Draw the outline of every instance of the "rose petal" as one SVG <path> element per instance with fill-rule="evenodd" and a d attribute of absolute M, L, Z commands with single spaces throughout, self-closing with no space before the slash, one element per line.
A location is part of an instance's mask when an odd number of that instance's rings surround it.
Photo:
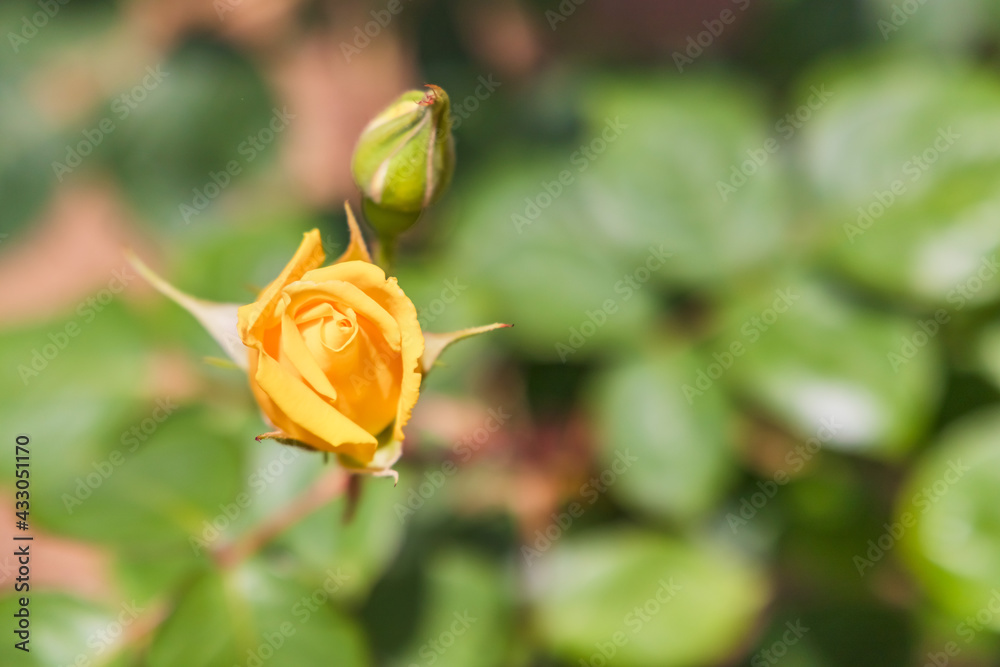
<path fill-rule="evenodd" d="M 416 308 L 398 285 L 395 278 L 386 278 L 384 272 L 375 265 L 352 261 L 310 271 L 304 278 L 319 282 L 325 280 L 340 280 L 355 286 L 370 296 L 393 317 L 399 328 L 402 376 L 400 387 L 400 395 L 393 434 L 396 439 L 403 440 L 403 428 L 407 422 L 418 397 L 422 377 L 420 359 L 424 349 L 424 339 L 420 329 Z"/>
<path fill-rule="evenodd" d="M 322 265 L 325 259 L 325 254 L 322 248 L 320 234 L 316 228 L 305 234 L 299 247 L 292 259 L 275 280 L 264 289 L 254 303 L 239 307 L 239 333 L 244 342 L 249 343 L 253 340 L 262 338 L 259 323 L 269 321 L 278 302 L 281 292 L 287 285 L 300 279 L 305 273 Z"/>
<path fill-rule="evenodd" d="M 286 313 L 281 320 L 281 362 L 287 361 L 317 393 L 332 401 L 336 400 L 337 392 L 316 361 L 291 317 Z"/>
<path fill-rule="evenodd" d="M 278 362 L 263 354 L 257 357 L 255 380 L 260 389 L 289 421 L 285 424 L 275 419 L 275 425 L 292 436 L 322 450 L 347 453 L 363 462 L 371 461 L 377 445 L 376 438 L 329 405 L 296 378 L 291 376 Z"/>
<path fill-rule="evenodd" d="M 338 389 L 339 399 L 336 405 L 343 413 L 371 433 L 380 433 L 394 422 L 399 399 L 402 373 L 400 354 L 388 348 L 380 331 L 372 324 L 362 321 L 358 342 L 345 353 L 334 355 L 330 373 Z"/>
<path fill-rule="evenodd" d="M 302 303 L 311 298 L 318 298 L 350 306 L 354 309 L 357 315 L 374 323 L 384 332 L 386 340 L 395 351 L 399 350 L 401 337 L 400 326 L 389 311 L 376 299 L 379 295 L 364 291 L 362 287 L 347 281 L 333 279 L 316 281 L 315 277 L 325 269 L 310 272 L 299 281 L 288 286 L 285 291 L 292 299 L 292 308 L 296 308 L 296 303 Z M 338 266 L 349 266 L 348 263 Z"/>

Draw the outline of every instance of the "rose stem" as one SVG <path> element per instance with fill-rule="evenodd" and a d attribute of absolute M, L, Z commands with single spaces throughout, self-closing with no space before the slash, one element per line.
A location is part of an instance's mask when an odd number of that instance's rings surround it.
<path fill-rule="evenodd" d="M 380 239 L 378 247 L 377 263 L 387 274 L 391 273 L 395 259 L 397 244 L 397 240 L 395 236 L 385 236 Z"/>

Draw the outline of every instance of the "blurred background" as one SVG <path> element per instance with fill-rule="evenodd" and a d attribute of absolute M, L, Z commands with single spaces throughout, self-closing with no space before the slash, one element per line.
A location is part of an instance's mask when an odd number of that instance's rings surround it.
<path fill-rule="evenodd" d="M 1 547 L 3 665 L 592 667 L 1000 665 L 1000 262 L 1000 4 L 992 0 L 372 0 L 4 0 L 0 13 L 0 318 L 3 540 L 14 545 L 14 436 L 31 438 L 31 653 L 13 648 L 15 549 Z M 428 331 L 446 331 L 499 320 L 516 327 L 455 346 L 427 381 L 408 433 L 399 486 L 367 479 L 352 522 L 341 499 L 288 529 L 243 561 L 222 568 L 211 554 L 292 502 L 324 470 L 321 457 L 252 439 L 263 427 L 242 374 L 203 361 L 222 354 L 194 319 L 141 283 L 121 257 L 126 244 L 189 294 L 245 303 L 284 266 L 305 230 L 319 226 L 331 256 L 345 247 L 344 199 L 358 200 L 348 169 L 353 144 L 365 122 L 400 93 L 426 83 L 442 85 L 452 97 L 459 166 L 452 189 L 403 240 L 398 275 Z"/>

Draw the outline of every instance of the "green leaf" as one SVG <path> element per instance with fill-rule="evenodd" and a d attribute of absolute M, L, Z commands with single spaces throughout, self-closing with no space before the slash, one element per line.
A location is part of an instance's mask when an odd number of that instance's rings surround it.
<path fill-rule="evenodd" d="M 55 525 L 67 515 L 60 496 L 66 488 L 72 492 L 78 478 L 85 478 L 113 449 L 121 447 L 120 438 L 128 427 L 148 416 L 152 406 L 135 389 L 148 369 L 140 325 L 115 302 L 97 311 L 82 301 L 71 317 L 61 317 L 26 329 L 0 332 L 0 362 L 19 378 L 0 385 L 0 419 L 11 439 L 21 432 L 32 438 L 32 466 L 46 473 L 32 477 L 32 511 L 36 520 Z M 12 478 L 13 467 L 0 471 L 2 478 Z M 53 418 L 53 406 L 58 406 L 59 418 Z"/>
<path fill-rule="evenodd" d="M 727 551 L 705 544 L 679 542 L 650 533 L 631 530 L 607 530 L 576 538 L 565 538 L 537 562 L 531 572 L 532 592 L 536 606 L 535 617 L 542 642 L 560 657 L 573 662 L 614 658 L 608 663 L 628 667 L 667 667 L 701 664 L 715 664 L 733 653 L 750 630 L 767 597 L 767 585 L 759 572 Z"/>
<path fill-rule="evenodd" d="M 115 126 L 100 149 L 124 187 L 126 196 L 146 217 L 178 228 L 204 220 L 210 207 L 225 198 L 226 190 L 256 168 L 272 153 L 291 119 L 272 103 L 260 75 L 242 55 L 222 45 L 189 43 L 173 53 L 167 62 L 152 64 L 138 83 L 138 95 L 133 94 L 126 104 L 116 97 L 95 115 L 95 121 L 108 118 Z"/>
<path fill-rule="evenodd" d="M 182 594 L 176 607 L 157 633 L 149 652 L 149 667 L 216 667 L 221 665 L 250 664 L 256 659 L 270 667 L 299 667 L 305 665 L 334 663 L 344 667 L 367 665 L 367 651 L 356 626 L 327 602 L 328 595 L 323 587 L 308 589 L 289 580 L 278 579 L 255 563 L 249 563 L 224 574 L 208 572 L 198 579 Z"/>
<path fill-rule="evenodd" d="M 6 236 L 18 230 L 37 215 L 48 198 L 55 179 L 50 163 L 58 154 L 58 142 L 53 135 L 52 129 L 43 124 L 44 115 L 30 104 L 31 97 L 24 89 L 27 84 L 5 76 L 0 85 L 0 142 L 5 148 L 0 154 L 0 189 L 4 194 L 3 226 L 0 230 L 0 241 L 9 240 Z M 4 31 L 5 40 L 12 32 Z M 27 8 L 25 16 L 32 10 Z"/>
<path fill-rule="evenodd" d="M 976 46 L 997 37 L 997 23 L 1000 18 L 1000 5 L 994 0 L 953 0 L 948 3 L 923 2 L 917 5 L 907 5 L 895 0 L 866 0 L 867 17 L 879 38 L 908 49 L 919 49 L 923 54 L 931 49 L 946 53 L 974 54 Z M 919 7 L 919 11 L 914 11 L 911 7 Z"/>
<path fill-rule="evenodd" d="M 832 257 L 851 277 L 891 295 L 959 310 L 967 304 L 994 301 L 1000 294 L 1000 281 L 994 280 L 998 269 L 992 256 L 1000 247 L 996 210 L 1000 207 L 1000 145 L 994 140 L 1000 130 L 1000 86 L 993 75 L 949 63 L 911 60 L 888 60 L 848 69 L 846 65 L 817 72 L 810 80 L 822 80 L 833 96 L 803 130 L 803 157 L 811 190 L 816 194 L 822 218 L 827 222 Z"/>
<path fill-rule="evenodd" d="M 788 186 L 781 147 L 788 143 L 778 124 L 769 127 L 760 100 L 746 87 L 722 80 L 677 80 L 617 77 L 594 81 L 587 91 L 585 101 L 586 127 L 581 136 L 582 152 L 580 181 L 574 193 L 586 214 L 602 232 L 609 246 L 625 252 L 632 262 L 641 262 L 651 244 L 663 243 L 675 255 L 655 277 L 690 283 L 712 283 L 765 261 L 779 251 L 791 224 Z M 603 152 L 597 151 L 618 125 L 625 127 Z"/>
<path fill-rule="evenodd" d="M 975 338 L 973 362 L 982 374 L 993 383 L 996 387 L 1000 388 L 1000 323 L 992 322 L 983 328 Z"/>
<path fill-rule="evenodd" d="M 5 619 L 9 619 L 8 642 L 3 648 L 6 664 L 28 667 L 50 667 L 54 665 L 97 664 L 109 667 L 123 665 L 129 653 L 122 640 L 129 628 L 142 613 L 143 609 L 128 602 L 116 608 L 57 592 L 36 590 L 32 585 L 28 607 L 30 627 L 29 653 L 22 653 L 11 645 L 21 638 L 15 639 L 12 631 L 16 624 L 13 615 L 21 608 L 18 601 L 20 595 L 13 594 L 0 599 L 0 608 Z"/>
<path fill-rule="evenodd" d="M 1000 632 L 1000 615 L 994 612 L 1000 588 L 1000 509 L 996 490 L 1000 484 L 1000 451 L 997 447 L 997 434 L 1000 430 L 1000 412 L 992 410 L 977 413 L 951 425 L 918 463 L 898 497 L 896 521 L 903 527 L 902 542 L 906 559 L 925 589 L 936 602 L 959 618 L 980 615 L 978 623 Z"/>
<path fill-rule="evenodd" d="M 533 161 L 529 168 L 523 159 L 504 159 L 488 171 L 453 212 L 464 222 L 448 252 L 448 263 L 441 273 L 471 286 L 469 294 L 485 293 L 480 300 L 489 307 L 484 320 L 512 323 L 516 326 L 504 336 L 535 358 L 576 362 L 631 340 L 636 330 L 646 328 L 652 320 L 655 296 L 649 271 L 644 268 L 643 280 L 635 280 L 634 275 L 641 265 L 608 253 L 605 240 L 587 220 L 583 204 L 567 193 L 557 197 L 546 195 L 541 183 L 554 179 L 569 166 L 568 161 L 545 156 Z M 529 224 L 523 225 L 513 220 L 514 215 L 524 217 L 525 199 L 545 195 L 551 203 Z M 550 289 L 554 277 L 558 276 L 558 289 Z M 633 278 L 631 287 L 625 280 Z"/>
<path fill-rule="evenodd" d="M 426 602 L 417 612 L 419 617 L 415 633 L 400 655 L 390 662 L 393 667 L 408 667 L 414 664 L 434 664 L 440 667 L 506 667 L 511 664 L 509 656 L 513 617 L 508 576 L 486 561 L 459 551 L 448 551 L 435 556 L 427 566 L 428 576 Z"/>
<path fill-rule="evenodd" d="M 340 498 L 286 530 L 276 541 L 276 548 L 287 550 L 282 568 L 290 572 L 296 572 L 308 582 L 323 581 L 331 568 L 343 572 L 347 577 L 337 594 L 338 598 L 356 599 L 366 596 L 371 587 L 396 556 L 403 538 L 403 524 L 399 521 L 393 508 L 394 503 L 400 500 L 402 492 L 388 478 L 362 479 L 362 494 L 353 518 L 345 524 L 346 498 Z M 320 466 L 319 457 L 308 455 L 310 465 Z"/>
<path fill-rule="evenodd" d="M 188 543 L 189 536 L 201 536 L 204 524 L 223 513 L 223 504 L 233 503 L 241 491 L 242 447 L 229 429 L 217 427 L 211 408 L 172 413 L 144 442 L 136 439 L 134 452 L 129 445 L 121 449 L 123 462 L 117 465 L 112 461 L 97 461 L 98 466 L 109 472 L 91 471 L 92 479 L 78 477 L 74 485 L 67 485 L 54 495 L 64 504 L 61 513 L 50 518 L 63 533 L 118 545 L 124 548 L 152 552 L 163 549 L 180 557 L 193 557 L 193 550 Z"/>
<path fill-rule="evenodd" d="M 884 58 L 873 62 L 857 61 L 834 64 L 805 78 L 809 81 L 823 81 L 833 96 L 802 129 L 802 149 L 807 174 L 822 202 L 840 215 L 854 215 L 857 207 L 870 205 L 877 191 L 889 188 L 895 180 L 904 179 L 906 186 L 902 201 L 922 194 L 949 174 L 972 165 L 994 165 L 1000 157 L 1000 146 L 994 140 L 1000 121 L 995 114 L 1000 106 L 1000 85 L 990 73 L 970 69 L 952 61 L 933 62 L 928 60 Z M 959 136 L 928 165 L 917 160 L 950 128 Z"/>
<path fill-rule="evenodd" d="M 779 663 L 788 667 L 831 667 L 835 665 L 851 665 L 855 667 L 905 667 L 913 664 L 915 631 L 907 610 L 896 607 L 847 601 L 834 600 L 826 603 L 820 608 L 808 607 L 802 610 L 795 609 L 795 603 L 788 603 L 777 613 L 751 653 L 749 665 L 763 665 Z"/>
<path fill-rule="evenodd" d="M 926 429 L 939 386 L 940 363 L 937 339 L 911 320 L 857 307 L 824 284 L 792 275 L 733 297 L 714 347 L 713 360 L 692 383 L 700 381 L 716 392 L 712 377 L 719 378 L 803 440 L 815 437 L 825 446 L 891 459 L 905 452 Z"/>
<path fill-rule="evenodd" d="M 729 444 L 732 434 L 733 414 L 723 394 L 715 391 L 700 398 L 686 396 L 684 385 L 699 369 L 700 359 L 691 354 L 658 350 L 613 368 L 597 382 L 594 402 L 602 440 L 601 455 L 603 468 L 615 471 L 627 464 L 610 487 L 610 493 L 627 505 L 657 516 L 690 519 L 705 515 L 720 499 L 734 470 Z"/>
<path fill-rule="evenodd" d="M 948 317 L 967 308 L 995 301 L 1000 295 L 1000 259 L 1000 224 L 997 213 L 1000 209 L 1000 164 L 987 167 L 979 166 L 944 177 L 918 197 L 891 205 L 877 218 L 865 217 L 866 223 L 850 223 L 845 229 L 846 239 L 832 250 L 832 255 L 840 269 L 860 283 L 899 300 L 912 300 L 927 308 L 940 307 Z"/>

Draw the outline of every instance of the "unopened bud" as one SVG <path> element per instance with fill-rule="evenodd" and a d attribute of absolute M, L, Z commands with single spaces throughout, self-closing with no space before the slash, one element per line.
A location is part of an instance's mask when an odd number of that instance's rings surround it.
<path fill-rule="evenodd" d="M 454 143 L 451 131 L 449 96 L 440 87 L 428 84 L 428 92 L 412 91 L 405 93 L 370 122 L 361 134 L 352 159 L 352 174 L 364 197 L 364 214 L 369 223 L 381 236 L 393 238 L 416 222 L 423 210 L 439 198 L 448 187 L 454 170 Z"/>

